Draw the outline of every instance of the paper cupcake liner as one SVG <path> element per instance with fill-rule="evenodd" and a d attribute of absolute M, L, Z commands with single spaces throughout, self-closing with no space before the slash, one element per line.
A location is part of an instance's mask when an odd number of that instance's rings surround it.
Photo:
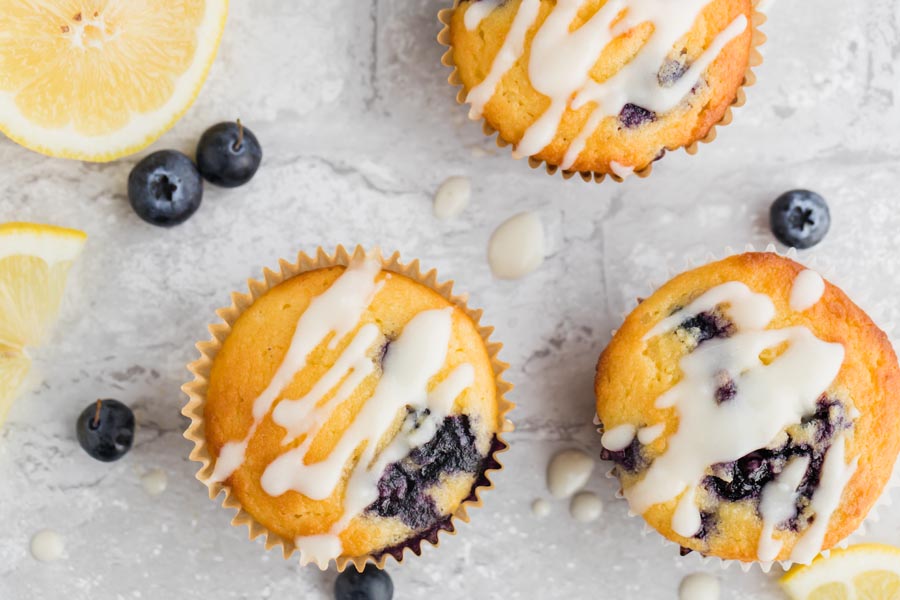
<path fill-rule="evenodd" d="M 717 128 L 729 125 L 733 119 L 733 109 L 743 106 L 746 102 L 745 88 L 755 85 L 757 79 L 752 69 L 763 64 L 763 58 L 758 49 L 766 40 L 766 36 L 759 29 L 767 20 L 766 14 L 759 9 L 763 0 L 752 0 L 753 8 L 751 23 L 753 30 L 749 60 L 742 84 L 738 88 L 734 99 L 725 111 L 721 119 L 711 127 L 706 136 L 687 145 L 665 148 L 666 153 L 684 148 L 689 155 L 695 155 L 699 150 L 700 144 L 709 144 L 717 138 Z M 455 10 L 463 0 L 455 0 L 452 8 L 443 9 L 438 12 L 438 19 L 443 26 L 436 40 L 447 49 L 442 56 L 441 64 L 452 69 L 447 82 L 452 86 L 458 88 L 456 99 L 458 104 L 464 105 L 467 92 L 460 77 L 453 56 L 453 50 L 450 32 L 450 23 Z M 578 175 L 586 182 L 602 183 L 608 178 L 620 183 L 626 179 L 616 174 L 588 171 L 570 171 L 533 157 L 528 157 L 528 165 L 533 169 L 543 168 L 549 176 L 559 173 L 567 180 Z M 495 144 L 500 148 L 510 147 L 511 152 L 513 144 L 500 136 L 498 131 L 482 116 L 482 128 L 485 135 L 490 138 L 496 134 Z M 644 167 L 633 172 L 638 178 L 646 178 L 651 174 L 655 160 Z"/>
<path fill-rule="evenodd" d="M 680 545 L 660 534 L 639 515 L 631 510 L 629 505 L 627 512 L 628 518 L 641 518 L 642 524 L 641 536 L 647 539 L 652 533 L 662 546 L 672 550 L 677 558 L 688 563 L 695 562 L 699 566 L 707 567 L 717 565 L 724 571 L 736 564 L 745 573 L 756 567 L 767 574 L 776 563 L 787 572 L 795 563 L 789 560 L 764 562 L 724 559 L 694 551 L 686 555 L 680 555 Z M 827 557 L 834 548 L 845 548 L 850 544 L 851 539 L 866 533 L 868 525 L 879 521 L 879 511 L 893 504 L 893 497 L 900 486 L 900 458 L 895 463 L 893 472 L 877 501 L 871 507 L 856 530 L 837 543 L 833 548 L 822 551 L 817 555 Z M 759 252 L 751 243 L 739 251 L 727 246 L 720 255 L 709 252 L 700 260 L 687 258 L 679 271 L 668 264 L 666 279 L 659 282 L 648 281 L 642 297 L 648 297 L 669 280 L 684 272 L 740 253 Z M 818 272 L 828 281 L 834 283 L 834 270 L 832 266 L 822 262 L 815 254 L 801 257 L 794 247 L 783 253 L 778 251 L 774 244 L 769 244 L 762 252 L 772 253 L 792 260 Z M 863 309 L 876 324 L 893 340 L 896 326 L 878 311 L 868 312 L 874 304 L 869 302 L 866 294 L 853 289 L 851 300 Z M 592 420 L 599 434 L 603 433 L 602 422 L 596 412 Z M 620 485 L 614 495 L 615 499 L 627 503 Z M 609 479 L 618 479 L 614 465 L 604 475 Z M 620 320 L 624 321 L 630 312 L 620 314 Z M 615 336 L 617 330 L 613 329 L 610 336 Z"/>
<path fill-rule="evenodd" d="M 433 290 L 467 315 L 475 324 L 488 352 L 496 382 L 499 426 L 489 455 L 485 458 L 483 471 L 473 484 L 472 491 L 445 523 L 441 522 L 423 535 L 395 547 L 384 549 L 377 553 L 354 557 L 342 556 L 335 560 L 337 570 L 341 573 L 351 562 L 360 573 L 368 562 L 374 563 L 381 570 L 390 556 L 400 564 L 406 551 L 411 550 L 416 556 L 421 553 L 423 541 L 438 547 L 441 530 L 455 535 L 455 521 L 469 522 L 468 510 L 482 505 L 480 493 L 494 487 L 489 474 L 504 468 L 496 456 L 509 449 L 501 434 L 513 431 L 513 424 L 506 416 L 515 406 L 504 396 L 514 387 L 501 377 L 509 365 L 497 358 L 503 344 L 489 340 L 494 328 L 479 324 L 483 311 L 469 308 L 466 297 L 453 294 L 453 281 L 439 283 L 435 269 L 422 273 L 418 259 L 407 265 L 401 262 L 398 251 L 386 259 L 378 248 L 369 254 L 359 245 L 350 253 L 341 245 L 332 256 L 319 246 L 312 257 L 300 251 L 294 263 L 281 258 L 277 271 L 263 269 L 263 280 L 249 279 L 247 293 L 232 292 L 231 305 L 216 311 L 221 320 L 208 326 L 212 339 L 195 344 L 201 357 L 187 366 L 194 379 L 181 387 L 189 399 L 181 413 L 192 421 L 183 436 L 195 444 L 189 458 L 202 464 L 195 477 L 207 486 L 210 499 L 214 499 L 224 491 L 223 507 L 237 511 L 232 521 L 233 526 L 247 526 L 250 540 L 263 536 L 267 551 L 279 545 L 286 560 L 298 551 L 303 563 L 303 554 L 292 540 L 269 530 L 245 510 L 228 485 L 210 480 L 214 465 L 205 439 L 204 408 L 212 364 L 234 324 L 243 312 L 268 290 L 293 277 L 309 271 L 336 266 L 348 266 L 352 260 L 367 255 L 374 256 L 382 262 L 382 269 L 405 276 Z"/>

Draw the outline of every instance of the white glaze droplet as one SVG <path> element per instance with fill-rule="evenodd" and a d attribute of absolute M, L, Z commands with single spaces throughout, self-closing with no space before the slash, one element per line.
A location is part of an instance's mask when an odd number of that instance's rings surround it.
<path fill-rule="evenodd" d="M 535 213 L 525 212 L 512 217 L 500 225 L 491 236 L 488 249 L 488 261 L 494 276 L 500 279 L 518 279 L 536 270 L 543 263 L 545 247 L 543 226 L 540 219 Z"/>
<path fill-rule="evenodd" d="M 470 2 L 464 16 L 464 24 L 467 30 L 471 31 L 477 28 L 482 21 L 486 17 L 496 8 L 501 4 L 503 0 L 480 0 L 477 2 Z"/>
<path fill-rule="evenodd" d="M 167 489 L 167 471 L 157 468 L 149 471 L 141 477 L 141 482 L 144 489 L 150 496 L 159 496 Z"/>
<path fill-rule="evenodd" d="M 606 431 L 601 438 L 601 443 L 605 449 L 615 452 L 623 450 L 629 446 L 634 440 L 636 433 L 636 429 L 634 425 L 628 424 L 624 424 Z"/>
<path fill-rule="evenodd" d="M 760 0 L 756 7 L 755 7 L 758 12 L 766 13 L 770 10 L 775 1 L 776 0 Z"/>
<path fill-rule="evenodd" d="M 471 195 L 471 182 L 467 177 L 455 176 L 449 178 L 443 182 L 437 191 L 434 198 L 433 209 L 435 216 L 441 219 L 448 219 L 459 216 L 469 203 Z"/>
<path fill-rule="evenodd" d="M 717 578 L 711 575 L 704 573 L 694 573 L 683 578 L 679 587 L 679 600 L 718 600 L 720 597 L 720 584 Z"/>
<path fill-rule="evenodd" d="M 700 528 L 699 510 L 694 501 L 694 492 L 710 465 L 734 461 L 757 449 L 768 446 L 786 427 L 801 422 L 803 416 L 815 411 L 817 400 L 837 376 L 844 358 L 844 346 L 819 340 L 805 327 L 766 329 L 776 311 L 769 296 L 754 293 L 742 283 L 730 282 L 710 289 L 689 305 L 653 328 L 644 340 L 670 332 L 686 319 L 721 305 L 738 330 L 731 337 L 708 340 L 681 359 L 679 366 L 684 377 L 656 400 L 656 408 L 674 407 L 679 419 L 678 430 L 668 437 L 666 451 L 654 460 L 642 479 L 624 491 L 632 510 L 641 515 L 652 506 L 681 496 L 673 518 L 673 530 L 689 538 Z M 717 383 L 724 372 L 734 383 L 736 394 L 728 401 L 720 404 L 716 399 Z M 759 357 L 765 350 L 783 347 L 787 347 L 767 365 Z"/>
<path fill-rule="evenodd" d="M 531 505 L 531 509 L 532 513 L 535 517 L 542 518 L 547 516 L 550 512 L 551 508 L 550 504 L 547 500 L 543 499 L 535 499 Z"/>
<path fill-rule="evenodd" d="M 65 549 L 65 545 L 63 537 L 56 531 L 48 529 L 44 529 L 36 533 L 32 538 L 30 544 L 30 550 L 33 557 L 37 560 L 43 562 L 55 561 L 61 558 Z"/>
<path fill-rule="evenodd" d="M 570 515 L 577 521 L 581 523 L 587 523 L 595 521 L 599 518 L 602 513 L 603 507 L 603 502 L 594 492 L 580 492 L 573 497 L 570 504 Z"/>
<path fill-rule="evenodd" d="M 789 559 L 800 564 L 808 564 L 822 551 L 824 541 L 832 515 L 839 505 L 844 489 L 857 469 L 859 457 L 854 457 L 848 465 L 845 456 L 845 433 L 836 438 L 826 454 L 822 469 L 819 485 L 810 501 L 810 507 L 815 517 L 800 539 L 796 542 Z"/>
<path fill-rule="evenodd" d="M 798 488 L 809 466 L 810 460 L 808 456 L 798 456 L 791 460 L 777 477 L 763 488 L 759 507 L 759 511 L 763 521 L 763 526 L 758 546 L 757 557 L 762 562 L 770 562 L 776 560 L 784 543 L 773 538 L 776 527 L 795 516 L 796 512 L 796 503 L 799 496 Z"/>
<path fill-rule="evenodd" d="M 595 465 L 594 459 L 582 451 L 574 449 L 558 452 L 550 461 L 547 472 L 547 480 L 548 490 L 554 498 L 567 498 L 582 488 L 588 481 Z"/>
<path fill-rule="evenodd" d="M 656 425 L 644 427 L 639 430 L 637 436 L 639 442 L 643 445 L 649 445 L 657 439 L 664 433 L 666 425 L 661 423 Z"/>
<path fill-rule="evenodd" d="M 802 312 L 809 309 L 819 302 L 825 290 L 825 283 L 823 279 L 816 271 L 806 269 L 800 272 L 796 277 L 793 283 L 790 298 L 790 306 L 793 311 Z"/>

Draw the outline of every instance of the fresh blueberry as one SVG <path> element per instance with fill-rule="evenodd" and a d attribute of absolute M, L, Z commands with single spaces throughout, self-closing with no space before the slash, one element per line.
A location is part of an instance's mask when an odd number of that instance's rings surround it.
<path fill-rule="evenodd" d="M 628 103 L 623 108 L 619 115 L 620 122 L 627 128 L 632 129 L 640 126 L 647 122 L 655 121 L 657 117 L 656 113 L 634 104 Z"/>
<path fill-rule="evenodd" d="M 238 187 L 248 182 L 255 174 L 262 160 L 262 149 L 255 135 L 238 121 L 234 122 L 224 122 L 213 126 L 205 131 L 199 141 L 196 153 L 198 168 L 203 177 L 215 185 L 228 188 Z"/>
<path fill-rule="evenodd" d="M 200 206 L 203 193 L 202 179 L 195 165 L 185 154 L 172 150 L 162 150 L 149 155 L 139 162 L 130 173 L 128 183 L 128 196 L 133 209 L 143 220 L 154 225 L 168 227 L 177 225 L 188 219 Z"/>
<path fill-rule="evenodd" d="M 369 562 L 361 573 L 353 569 L 348 569 L 338 575 L 334 589 L 335 600 L 392 600 L 394 588 L 390 575 Z"/>
<path fill-rule="evenodd" d="M 126 454 L 131 448 L 134 436 L 135 424 L 134 414 L 128 406 L 114 399 L 102 399 L 86 407 L 77 420 L 76 432 L 79 443 L 86 452 L 95 459 L 106 462 L 111 462 L 117 460 Z"/>
<path fill-rule="evenodd" d="M 781 195 L 773 203 L 770 210 L 770 226 L 775 237 L 783 244 L 801 249 L 806 249 L 816 245 L 823 240 L 830 227 L 830 213 L 824 198 L 818 194 L 807 190 L 792 190 Z"/>

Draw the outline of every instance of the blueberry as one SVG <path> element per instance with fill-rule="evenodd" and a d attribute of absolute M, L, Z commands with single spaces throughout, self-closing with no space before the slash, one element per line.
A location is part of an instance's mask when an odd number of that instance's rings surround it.
<path fill-rule="evenodd" d="M 195 165 L 185 154 L 172 150 L 164 150 L 150 154 L 138 163 L 131 171 L 128 182 L 128 196 L 133 209 L 143 220 L 154 225 L 168 227 L 177 225 L 185 221 L 199 208 L 203 193 L 202 179 Z"/>
<path fill-rule="evenodd" d="M 716 312 L 703 312 L 682 322 L 678 327 L 686 331 L 696 339 L 698 345 L 710 339 L 722 337 L 730 337 L 734 332 L 734 325 L 730 321 L 720 314 Z"/>
<path fill-rule="evenodd" d="M 600 456 L 602 460 L 610 461 L 615 463 L 627 472 L 634 473 L 642 469 L 645 465 L 646 461 L 641 450 L 642 446 L 636 436 L 627 448 L 619 451 L 612 451 L 602 448 L 600 452 Z"/>
<path fill-rule="evenodd" d="M 390 576 L 384 571 L 369 562 L 361 573 L 353 569 L 346 570 L 338 575 L 334 588 L 335 600 L 392 600 L 394 588 Z"/>
<path fill-rule="evenodd" d="M 382 517 L 397 518 L 414 530 L 421 531 L 435 525 L 441 517 L 433 500 L 427 493 L 428 489 L 439 482 L 441 475 L 462 472 L 476 473 L 480 470 L 483 459 L 476 447 L 476 440 L 467 415 L 455 415 L 445 418 L 435 435 L 429 442 L 413 450 L 407 458 L 387 466 L 378 483 L 378 499 L 366 509 Z"/>
<path fill-rule="evenodd" d="M 135 421 L 133 413 L 128 406 L 114 399 L 102 399 L 86 407 L 77 420 L 76 433 L 79 443 L 86 452 L 95 459 L 106 462 L 111 462 L 119 459 L 129 451 L 132 445 L 135 427 Z"/>
<path fill-rule="evenodd" d="M 807 190 L 793 190 L 783 194 L 776 199 L 770 208 L 770 226 L 775 237 L 783 244 L 801 249 L 806 249 L 816 245 L 824 239 L 830 227 L 830 213 L 824 198 L 818 194 Z"/>
<path fill-rule="evenodd" d="M 651 122 L 656 120 L 656 113 L 634 104 L 629 103 L 625 105 L 619 115 L 619 120 L 625 127 L 630 129 L 638 127 L 647 122 Z"/>
<path fill-rule="evenodd" d="M 196 153 L 198 169 L 204 178 L 216 185 L 228 188 L 238 187 L 248 182 L 255 174 L 262 160 L 262 149 L 255 135 L 238 121 L 234 122 L 225 122 L 212 126 L 203 133 L 198 144 Z"/>

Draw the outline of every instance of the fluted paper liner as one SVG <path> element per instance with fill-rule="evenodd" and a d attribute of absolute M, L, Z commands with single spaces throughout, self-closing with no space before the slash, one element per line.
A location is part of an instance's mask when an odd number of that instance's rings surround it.
<path fill-rule="evenodd" d="M 497 358 L 503 344 L 489 340 L 494 328 L 480 325 L 482 311 L 469 308 L 465 297 L 452 294 L 453 281 L 439 283 L 435 269 L 422 273 L 418 259 L 407 265 L 401 262 L 398 251 L 386 259 L 378 249 L 368 254 L 360 245 L 351 253 L 339 245 L 333 255 L 319 247 L 312 257 L 300 251 L 295 262 L 280 259 L 277 271 L 263 269 L 263 280 L 249 279 L 247 293 L 232 292 L 231 305 L 216 311 L 221 320 L 208 326 L 212 339 L 197 343 L 200 358 L 186 366 L 195 378 L 181 387 L 189 399 L 181 413 L 192 421 L 183 436 L 195 444 L 189 458 L 202 464 L 195 477 L 207 486 L 211 500 L 224 491 L 223 507 L 237 511 L 231 525 L 248 527 L 250 540 L 264 536 L 266 550 L 280 545 L 286 559 L 299 551 L 294 541 L 269 530 L 244 510 L 228 484 L 210 481 L 214 466 L 205 438 L 204 427 L 204 409 L 211 368 L 217 354 L 239 316 L 268 290 L 293 277 L 309 271 L 336 266 L 348 266 L 352 260 L 369 254 L 382 261 L 382 269 L 405 276 L 435 291 L 468 316 L 475 324 L 488 352 L 496 382 L 499 424 L 491 454 L 484 459 L 485 470 L 476 480 L 471 493 L 460 505 L 445 526 L 440 525 L 422 538 L 405 542 L 398 547 L 384 550 L 377 556 L 338 557 L 335 562 L 338 571 L 343 571 L 350 562 L 361 572 L 369 561 L 383 569 L 388 556 L 392 556 L 398 563 L 402 562 L 407 548 L 419 556 L 422 540 L 438 547 L 441 530 L 455 535 L 454 520 L 469 522 L 468 509 L 481 506 L 480 492 L 492 488 L 489 472 L 502 470 L 502 465 L 495 456 L 507 450 L 509 445 L 502 439 L 502 434 L 513 430 L 513 424 L 505 417 L 514 405 L 504 397 L 513 387 L 501 377 L 509 365 Z"/>
<path fill-rule="evenodd" d="M 688 154 L 693 155 L 699 151 L 699 144 L 709 144 L 717 138 L 717 127 L 726 126 L 733 121 L 733 109 L 743 106 L 746 101 L 745 88 L 756 84 L 756 77 L 752 69 L 763 64 L 763 58 L 758 49 L 766 40 L 766 36 L 758 29 L 768 20 L 765 14 L 758 9 L 762 0 L 752 0 L 754 9 L 751 19 L 753 30 L 749 59 L 743 82 L 737 91 L 734 99 L 724 113 L 720 121 L 711 127 L 706 136 L 686 146 L 680 146 L 664 149 L 668 151 L 674 151 L 683 147 Z M 447 48 L 441 59 L 442 64 L 453 69 L 447 82 L 458 89 L 456 100 L 461 105 L 465 105 L 467 92 L 459 75 L 453 56 L 453 50 L 450 32 L 450 24 L 453 13 L 463 0 L 454 0 L 453 8 L 439 10 L 438 18 L 443 27 L 437 37 L 437 41 Z M 591 181 L 602 183 L 607 177 L 620 183 L 626 179 L 616 174 L 588 171 L 569 171 L 533 157 L 528 157 L 528 165 L 533 169 L 544 168 L 548 175 L 555 175 L 558 171 L 564 179 L 569 179 L 577 175 L 587 182 Z M 509 147 L 512 152 L 512 143 L 500 137 L 498 131 L 482 116 L 482 128 L 485 135 L 489 137 L 496 135 L 496 145 L 501 148 Z M 646 178 L 652 173 L 654 161 L 644 167 L 633 172 L 638 178 Z"/>
<path fill-rule="evenodd" d="M 895 464 L 893 474 L 887 482 L 879 498 L 871 507 L 856 531 L 847 536 L 831 548 L 820 551 L 818 555 L 828 557 L 832 548 L 847 548 L 852 537 L 866 533 L 867 526 L 879 520 L 878 510 L 893 504 L 893 496 L 900 487 L 900 458 Z M 693 550 L 690 554 L 679 557 L 687 561 L 693 561 L 705 566 L 717 564 L 724 570 L 735 564 L 746 573 L 757 565 L 763 573 L 768 573 L 774 564 L 778 564 L 787 572 L 795 563 L 789 560 L 764 562 L 760 561 L 744 561 L 720 558 L 712 555 L 705 555 Z M 748 244 L 739 252 L 727 246 L 719 256 L 709 251 L 702 261 L 686 260 L 682 271 L 677 271 L 669 267 L 666 280 L 661 282 L 646 282 L 647 289 L 643 297 L 649 297 L 663 284 L 682 273 L 712 262 L 743 252 L 760 252 L 752 244 Z M 769 244 L 763 251 L 790 259 L 818 272 L 828 281 L 832 281 L 833 268 L 819 261 L 815 255 L 800 257 L 796 249 L 792 248 L 783 253 L 779 252 L 773 244 Z M 896 327 L 894 323 L 888 321 L 881 315 L 870 313 L 869 309 L 872 305 L 864 294 L 857 294 L 854 289 L 853 301 L 864 310 L 877 325 L 880 321 L 889 338 L 893 338 Z M 675 552 L 680 551 L 680 545 L 660 534 L 644 520 L 641 533 L 644 538 L 654 533 L 661 545 Z M 618 480 L 614 466 L 605 473 L 606 478 Z M 626 502 L 621 485 L 614 496 L 618 500 Z M 643 517 L 628 508 L 627 515 L 631 518 Z M 600 418 L 594 414 L 594 426 L 601 426 Z M 627 312 L 619 316 L 622 321 L 629 316 Z M 611 330 L 611 336 L 616 335 L 616 330 Z M 603 434 L 602 427 L 596 431 Z"/>

